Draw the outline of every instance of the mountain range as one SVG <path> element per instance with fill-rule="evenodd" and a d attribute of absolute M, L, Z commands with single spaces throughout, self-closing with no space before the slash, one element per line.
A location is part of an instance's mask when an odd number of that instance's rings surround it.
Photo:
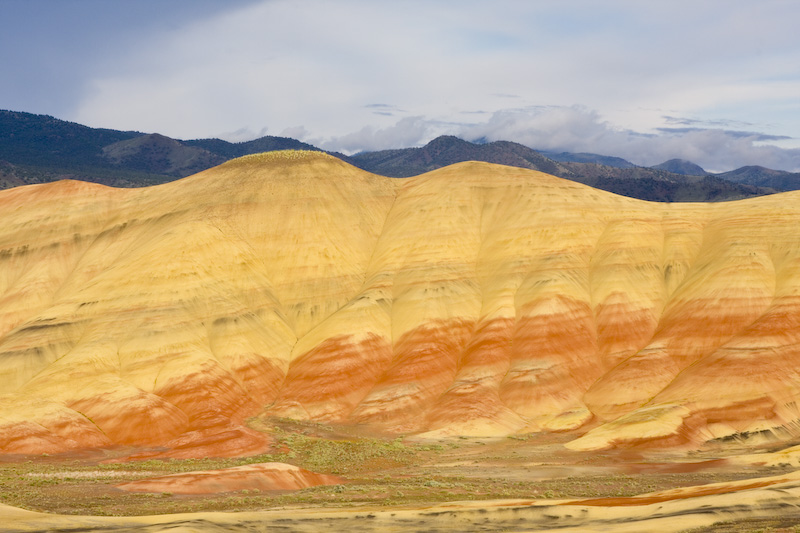
<path fill-rule="evenodd" d="M 316 147 L 292 138 L 267 136 L 247 142 L 233 143 L 218 139 L 179 140 L 156 134 L 93 128 L 43 115 L 0 110 L 0 189 L 70 178 L 118 187 L 137 187 L 163 183 L 191 175 L 243 155 L 289 149 L 324 151 Z M 733 200 L 784 191 L 800 189 L 800 174 L 751 166 L 720 174 L 711 174 L 689 161 L 671 160 L 652 167 L 641 167 L 621 158 L 596 154 L 541 152 L 514 142 L 470 142 L 451 136 L 441 136 L 422 147 L 368 152 L 348 156 L 338 153 L 331 154 L 363 170 L 390 177 L 409 177 L 459 162 L 475 160 L 536 170 L 626 196 L 647 200 L 668 202 Z"/>

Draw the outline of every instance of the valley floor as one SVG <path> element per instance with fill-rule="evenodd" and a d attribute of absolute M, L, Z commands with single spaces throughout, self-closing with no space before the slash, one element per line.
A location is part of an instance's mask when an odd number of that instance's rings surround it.
<path fill-rule="evenodd" d="M 755 451 L 733 442 L 690 453 L 640 451 L 574 452 L 562 447 L 571 435 L 533 435 L 521 437 L 425 441 L 366 435 L 350 429 L 273 419 L 268 429 L 277 438 L 269 453 L 255 457 L 223 459 L 161 459 L 129 460 L 132 454 L 142 457 L 141 449 L 98 450 L 67 456 L 5 456 L 0 463 L 0 531 L 17 532 L 48 531 L 321 531 L 599 531 L 800 531 L 800 476 L 794 455 L 763 447 Z M 346 483 L 292 491 L 225 490 L 216 494 L 130 493 L 115 487 L 120 483 L 177 473 L 230 467 L 272 461 L 287 462 L 315 472 L 342 476 Z"/>

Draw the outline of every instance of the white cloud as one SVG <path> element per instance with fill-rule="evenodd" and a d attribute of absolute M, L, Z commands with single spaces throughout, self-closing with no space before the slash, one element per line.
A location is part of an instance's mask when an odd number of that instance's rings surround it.
<path fill-rule="evenodd" d="M 542 148 L 559 147 L 618 155 L 647 163 L 671 150 L 674 157 L 694 153 L 716 166 L 717 146 L 730 146 L 728 157 L 779 160 L 780 151 L 720 132 L 664 132 L 668 115 L 711 123 L 731 120 L 751 124 L 754 132 L 800 138 L 800 109 L 795 95 L 800 94 L 800 44 L 794 36 L 800 4 L 777 0 L 755 3 L 738 0 L 648 2 L 575 0 L 571 2 L 465 1 L 456 6 L 443 0 L 395 2 L 300 0 L 271 0 L 210 16 L 170 31 L 142 35 L 141 43 L 95 70 L 83 98 L 68 119 L 97 126 L 153 131 L 184 138 L 232 135 L 238 140 L 249 131 L 291 132 L 329 148 L 351 152 L 419 144 L 440 133 L 462 133 L 475 137 L 500 135 Z M 664 149 L 656 149 L 650 134 L 664 136 Z M 486 117 L 476 125 L 463 123 Z"/>
<path fill-rule="evenodd" d="M 362 151 L 371 151 L 418 146 L 448 131 L 447 127 L 428 120 L 423 117 L 405 117 L 392 126 L 381 128 L 366 126 L 355 132 L 330 139 L 313 139 L 312 141 L 321 147 L 331 151 L 337 151 L 351 154 Z"/>
<path fill-rule="evenodd" d="M 217 136 L 218 138 L 235 143 L 248 141 L 257 138 L 262 137 L 268 134 L 268 128 L 264 127 L 257 132 L 248 127 L 244 127 L 232 132 L 224 132 Z"/>
<path fill-rule="evenodd" d="M 301 126 L 297 126 L 286 128 L 280 132 L 280 136 L 293 138 L 295 139 L 302 140 L 307 139 L 310 133 L 304 126 L 300 125 Z"/>

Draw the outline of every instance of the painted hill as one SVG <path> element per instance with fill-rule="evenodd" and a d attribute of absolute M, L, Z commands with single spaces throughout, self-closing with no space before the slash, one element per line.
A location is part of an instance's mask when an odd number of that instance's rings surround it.
<path fill-rule="evenodd" d="M 572 448 L 596 449 L 614 446 L 698 446 L 706 441 L 762 432 L 781 439 L 798 435 L 800 306 L 800 193 L 785 193 L 728 204 L 656 204 L 618 196 L 535 171 L 477 162 L 461 163 L 401 181 L 369 174 L 328 155 L 312 152 L 276 152 L 237 159 L 183 180 L 148 188 L 119 190 L 72 180 L 0 191 L 0 452 L 41 453 L 110 445 L 162 446 L 185 457 L 257 453 L 269 438 L 247 427 L 248 416 L 277 416 L 370 427 L 390 432 L 435 435 L 501 435 L 537 431 L 573 431 Z"/>
<path fill-rule="evenodd" d="M 127 482 L 116 486 L 122 490 L 130 492 L 139 492 L 183 494 L 210 494 L 246 490 L 268 491 L 281 490 L 296 490 L 323 485 L 332 485 L 344 483 L 345 479 L 337 476 L 315 473 L 289 464 L 272 462 L 213 470 L 187 472 Z"/>

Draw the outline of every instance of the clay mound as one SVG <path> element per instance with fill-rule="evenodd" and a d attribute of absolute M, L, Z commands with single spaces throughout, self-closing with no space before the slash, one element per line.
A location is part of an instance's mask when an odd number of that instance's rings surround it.
<path fill-rule="evenodd" d="M 115 485 L 120 489 L 131 492 L 149 492 L 156 493 L 169 492 L 175 494 L 210 494 L 246 490 L 272 491 L 277 490 L 297 490 L 322 485 L 330 485 L 343 484 L 345 480 L 337 476 L 316 473 L 291 465 L 283 463 L 271 462 L 214 470 L 189 472 L 133 481 Z"/>
<path fill-rule="evenodd" d="M 151 188 L 119 190 L 71 181 L 0 191 L 0 399 L 0 453 L 43 453 L 112 445 L 144 446 L 185 457 L 258 453 L 269 444 L 245 426 L 249 416 L 277 416 L 341 424 L 361 424 L 397 433 L 500 435 L 534 431 L 589 431 L 569 445 L 582 450 L 619 446 L 697 446 L 708 441 L 756 434 L 786 439 L 800 434 L 800 232 L 800 192 L 718 204 L 656 204 L 618 196 L 534 171 L 469 161 L 402 181 L 372 175 L 321 153 L 281 152 L 240 158 L 183 180 Z"/>

